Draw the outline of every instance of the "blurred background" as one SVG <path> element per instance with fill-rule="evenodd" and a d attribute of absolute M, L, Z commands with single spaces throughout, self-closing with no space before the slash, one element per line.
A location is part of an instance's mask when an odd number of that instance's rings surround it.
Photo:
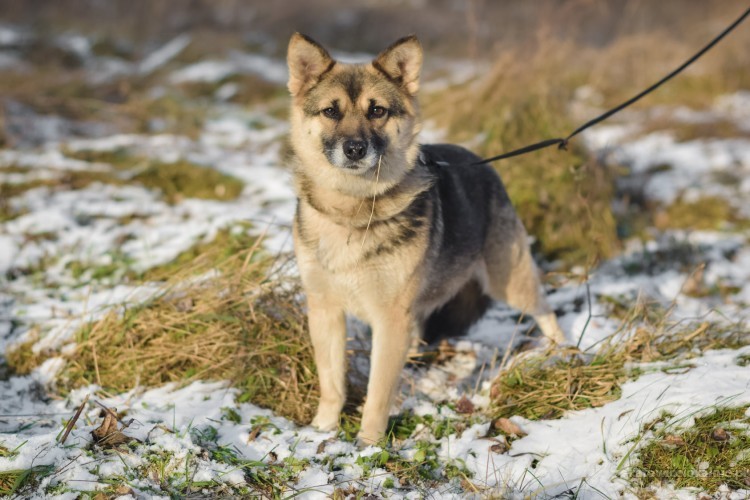
<path fill-rule="evenodd" d="M 196 139 L 220 105 L 257 109 L 283 120 L 287 107 L 284 54 L 288 37 L 297 30 L 308 34 L 340 56 L 373 55 L 402 35 L 416 32 L 427 50 L 421 100 L 427 124 L 426 140 L 460 141 L 485 156 L 566 133 L 581 121 L 643 89 L 682 62 L 738 16 L 747 5 L 743 1 L 659 0 L 540 0 L 509 2 L 482 0 L 294 0 L 281 2 L 218 0 L 4 0 L 0 8 L 0 147 L 24 149 L 73 138 L 101 137 L 117 133 L 173 133 Z M 673 227 L 677 219 L 669 216 L 669 208 L 640 200 L 638 194 L 621 195 L 622 165 L 608 165 L 577 142 L 569 155 L 549 150 L 498 165 L 513 199 L 536 240 L 535 248 L 544 258 L 568 264 L 590 264 L 617 252 L 623 240 L 657 224 Z M 634 108 L 641 109 L 661 105 L 708 109 L 719 96 L 750 88 L 750 29 L 745 25 L 680 77 Z M 685 124 L 663 117 L 648 119 L 648 130 L 675 129 L 685 137 L 745 134 L 727 120 Z M 728 208 L 711 206 L 709 211 L 727 219 Z M 6 211 L 12 188 L 5 186 Z"/>
<path fill-rule="evenodd" d="M 188 32 L 200 39 L 192 54 L 210 54 L 229 49 L 253 49 L 272 55 L 282 55 L 287 38 L 295 31 L 301 31 L 330 46 L 349 51 L 377 52 L 387 43 L 407 33 L 416 33 L 434 56 L 471 57 L 493 57 L 509 47 L 528 47 L 542 36 L 588 47 L 604 47 L 627 36 L 654 34 L 679 42 L 704 38 L 720 29 L 747 4 L 740 1 L 665 0 L 658 2 L 639 0 L 540 0 L 508 2 L 495 2 L 488 0 L 375 0 L 348 1 L 338 0 L 289 0 L 281 2 L 226 0 L 6 0 L 0 6 L 0 15 L 4 22 L 30 29 L 43 38 L 74 32 L 88 36 L 100 54 L 119 47 L 121 56 L 136 57 L 172 37 Z"/>

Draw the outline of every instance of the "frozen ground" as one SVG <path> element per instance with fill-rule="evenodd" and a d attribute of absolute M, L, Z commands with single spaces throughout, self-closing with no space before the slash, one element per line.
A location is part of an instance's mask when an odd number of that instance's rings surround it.
<path fill-rule="evenodd" d="M 347 494 L 370 493 L 387 497 L 450 498 L 481 496 L 585 498 L 636 497 L 628 481 L 643 425 L 666 411 L 678 417 L 699 415 L 718 405 L 750 405 L 750 368 L 740 366 L 739 357 L 750 355 L 750 349 L 710 351 L 691 360 L 689 369 L 674 371 L 644 364 L 642 376 L 623 385 L 621 398 L 602 407 L 569 413 L 557 420 L 512 419 L 526 434 L 505 446 L 503 438 L 487 438 L 491 420 L 482 413 L 489 405 L 489 385 L 507 349 L 527 341 L 528 324 L 498 305 L 463 339 L 452 342 L 453 350 L 444 362 L 407 370 L 399 412 L 409 411 L 454 430 L 443 433 L 421 423 L 388 453 L 400 455 L 405 463 L 432 463 L 432 473 L 448 479 L 407 486 L 384 467 L 384 451 L 374 447 L 362 450 L 332 434 L 301 427 L 252 404 L 235 402 L 235 391 L 223 383 L 196 382 L 186 387 L 164 386 L 104 398 L 94 386 L 78 389 L 63 400 L 54 395 L 54 375 L 62 368 L 63 358 L 51 358 L 28 376 L 7 376 L 0 380 L 0 445 L 9 452 L 0 455 L 0 472 L 36 468 L 42 481 L 27 496 L 69 498 L 101 489 L 124 498 L 166 497 L 203 487 L 213 495 L 236 495 L 244 485 L 267 478 L 285 486 L 287 496 L 328 497 L 337 489 Z M 218 230 L 239 222 L 251 222 L 256 232 L 267 231 L 266 245 L 274 252 L 290 251 L 289 228 L 294 206 L 288 171 L 282 165 L 281 144 L 287 125 L 263 111 L 218 103 L 197 137 L 160 134 L 111 134 L 89 139 L 74 138 L 51 116 L 39 116 L 30 126 L 49 127 L 36 147 L 0 150 L 0 182 L 17 183 L 56 178 L 75 170 L 115 172 L 113 165 L 75 160 L 66 155 L 73 151 L 127 149 L 146 157 L 168 161 L 183 158 L 237 177 L 246 185 L 237 200 L 227 202 L 191 199 L 168 205 L 157 193 L 135 185 L 92 184 L 76 191 L 40 186 L 5 201 L 20 215 L 0 225 L 0 350 L 38 336 L 34 350 L 69 349 L 78 326 L 123 303 L 145 300 L 154 288 L 119 285 L 117 271 L 102 279 L 72 273 L 70 262 L 83 262 L 92 268 L 118 261 L 139 272 L 170 261 L 199 240 L 210 240 Z M 696 320 L 731 325 L 745 319 L 750 298 L 750 253 L 746 232 L 729 227 L 721 231 L 661 231 L 648 241 L 632 243 L 621 257 L 602 264 L 584 284 L 562 286 L 549 296 L 572 343 L 591 349 L 618 329 L 622 321 L 611 315 L 608 298 L 643 298 L 673 309 L 673 320 Z M 625 123 L 599 126 L 584 137 L 588 148 L 630 168 L 647 199 L 668 203 L 680 196 L 690 199 L 709 194 L 728 199 L 737 210 L 750 217 L 750 138 L 678 141 L 668 132 L 640 133 L 636 114 Z M 100 423 L 98 406 L 89 406 L 63 446 L 56 439 L 77 406 L 87 396 L 124 414 L 128 435 L 141 441 L 129 452 L 106 452 L 91 446 L 91 433 Z M 200 62 L 176 70 L 167 77 L 173 84 L 188 81 L 213 82 L 237 72 L 268 74 L 273 83 L 285 80 L 281 62 L 233 52 L 227 59 Z M 153 73 L 177 55 L 190 40 L 178 37 L 136 65 L 91 59 L 86 67 L 99 68 L 105 63 L 121 72 Z M 706 264 L 700 287 L 731 290 L 723 295 L 685 293 L 691 274 L 668 256 L 674 247 L 689 248 L 696 264 Z M 701 119 L 723 118 L 748 127 L 748 95 L 723 96 Z M 697 491 L 660 489 L 656 493 L 665 498 L 693 498 Z M 465 395 L 473 404 L 473 413 L 457 413 L 456 405 Z M 697 119 L 683 110 L 672 110 L 676 121 Z M 0 30 L 0 45 L 15 36 L 11 29 Z M 727 498 L 746 498 L 750 491 L 723 492 Z M 86 40 L 68 40 L 87 55 Z M 719 182 L 728 171 L 739 180 L 733 183 Z M 14 65 L 10 52 L 2 64 Z"/>

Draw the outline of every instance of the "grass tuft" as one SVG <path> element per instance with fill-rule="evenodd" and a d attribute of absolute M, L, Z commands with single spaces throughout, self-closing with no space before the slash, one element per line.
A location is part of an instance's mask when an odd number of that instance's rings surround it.
<path fill-rule="evenodd" d="M 177 275 L 184 276 L 189 269 L 197 273 L 205 272 L 212 263 L 208 259 L 213 259 L 222 262 L 258 244 L 258 238 L 248 233 L 251 228 L 249 224 L 241 223 L 218 231 L 216 235 L 209 241 L 200 241 L 181 253 L 172 261 L 146 270 L 138 279 L 145 281 L 168 281 L 172 277 Z M 262 260 L 265 258 L 259 253 L 251 255 L 251 259 Z"/>
<path fill-rule="evenodd" d="M 148 188 L 160 189 L 169 203 L 176 203 L 185 198 L 213 199 L 225 201 L 237 198 L 242 191 L 244 184 L 235 178 L 212 169 L 199 166 L 183 160 L 173 163 L 164 163 L 154 162 L 132 179 Z"/>
<path fill-rule="evenodd" d="M 9 345 L 4 354 L 6 364 L 11 374 L 18 375 L 27 375 L 50 356 L 46 353 L 39 353 L 34 351 L 33 347 L 38 340 L 38 333 L 32 332 L 28 339 L 22 343 Z"/>
<path fill-rule="evenodd" d="M 620 331 L 598 346 L 594 353 L 581 352 L 577 349 L 567 349 L 528 356 L 518 356 L 501 371 L 493 383 L 490 394 L 493 401 L 491 413 L 496 418 L 519 415 L 532 420 L 560 418 L 566 412 L 601 406 L 620 397 L 620 386 L 627 379 L 637 376 L 644 369 L 637 366 L 631 368 L 630 363 L 648 363 L 658 361 L 680 362 L 698 356 L 707 350 L 727 348 L 735 349 L 750 343 L 750 335 L 744 325 L 720 326 L 706 322 L 695 324 L 669 324 L 667 311 L 656 315 L 647 304 L 637 304 L 625 318 Z M 640 322 L 650 317 L 655 323 L 635 325 L 636 319 Z M 691 365 L 679 365 L 687 369 Z"/>
<path fill-rule="evenodd" d="M 124 147 L 119 147 L 112 149 L 99 150 L 93 149 L 78 149 L 80 150 L 65 149 L 62 151 L 65 156 L 75 159 L 92 163 L 106 163 L 118 169 L 128 169 L 133 167 L 139 160 L 131 154 L 128 148 Z"/>
<path fill-rule="evenodd" d="M 748 221 L 738 215 L 738 211 L 731 205 L 727 199 L 716 196 L 704 196 L 694 201 L 690 202 L 680 198 L 667 207 L 665 211 L 658 214 L 655 221 L 658 228 L 663 229 L 670 228 L 704 230 L 716 230 L 724 228 L 729 224 L 743 228 L 748 227 Z"/>
<path fill-rule="evenodd" d="M 645 447 L 640 450 L 638 463 L 634 468 L 631 479 L 636 486 L 645 487 L 669 484 L 677 488 L 693 487 L 712 494 L 724 484 L 731 489 L 748 489 L 750 482 L 750 421 L 747 406 L 715 408 L 710 414 L 695 418 L 695 424 L 684 430 L 676 429 L 683 419 L 671 418 L 654 426 L 647 426 L 644 431 L 653 430 L 653 436 Z"/>
<path fill-rule="evenodd" d="M 148 188 L 160 190 L 168 202 L 174 204 L 186 198 L 213 199 L 224 201 L 236 199 L 241 193 L 245 185 L 238 179 L 210 168 L 198 165 L 183 159 L 172 163 L 164 163 L 133 155 L 126 147 L 109 150 L 65 150 L 66 156 L 88 162 L 110 164 L 115 170 L 136 172 L 131 180 Z"/>
<path fill-rule="evenodd" d="M 83 189 L 94 183 L 98 183 L 118 185 L 124 184 L 123 180 L 107 172 L 80 170 L 82 171 L 67 171 L 61 177 L 54 179 L 35 180 L 19 183 L 0 183 L 0 199 L 6 200 L 10 198 L 18 196 L 29 190 L 40 187 L 48 187 L 60 190 L 78 190 Z"/>
<path fill-rule="evenodd" d="M 317 391 L 312 352 L 305 330 L 305 318 L 297 297 L 299 292 L 295 284 L 268 275 L 273 260 L 253 248 L 219 259 L 221 247 L 213 247 L 197 257 L 165 285 L 163 292 L 144 304 L 110 314 L 80 330 L 77 335 L 77 346 L 58 382 L 68 389 L 92 383 L 98 384 L 109 392 L 121 392 L 140 386 L 157 386 L 168 382 L 187 383 L 197 380 L 228 380 L 241 391 L 240 401 L 249 401 L 272 410 L 297 422 L 307 422 L 311 418 Z"/>
<path fill-rule="evenodd" d="M 622 357 L 609 355 L 605 351 L 588 359 L 575 350 L 562 352 L 552 357 L 531 357 L 512 363 L 495 381 L 492 387 L 491 396 L 494 402 L 493 415 L 499 418 L 521 415 L 529 419 L 550 419 L 559 418 L 567 411 L 601 406 L 620 397 L 619 385 L 624 376 L 624 361 Z"/>
<path fill-rule="evenodd" d="M 0 495 L 10 497 L 21 493 L 22 489 L 51 473 L 54 468 L 50 466 L 38 466 L 28 469 L 21 469 L 0 471 Z"/>

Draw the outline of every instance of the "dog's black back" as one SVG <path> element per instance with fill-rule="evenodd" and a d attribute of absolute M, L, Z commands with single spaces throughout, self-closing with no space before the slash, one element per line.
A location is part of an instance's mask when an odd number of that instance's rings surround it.
<path fill-rule="evenodd" d="M 436 181 L 430 193 L 435 210 L 431 236 L 430 251 L 436 254 L 441 275 L 454 273 L 474 261 L 483 251 L 492 214 L 498 204 L 511 208 L 509 198 L 499 177 L 491 166 L 484 164 L 474 165 L 481 159 L 463 147 L 447 144 L 421 145 L 419 162 L 433 173 Z M 447 337 L 462 335 L 478 320 L 482 317 L 493 301 L 473 279 L 450 300 L 431 314 L 425 322 L 423 340 L 432 343 Z"/>

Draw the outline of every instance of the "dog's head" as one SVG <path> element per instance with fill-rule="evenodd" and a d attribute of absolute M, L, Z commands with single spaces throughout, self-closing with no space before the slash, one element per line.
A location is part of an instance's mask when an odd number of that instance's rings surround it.
<path fill-rule="evenodd" d="M 325 176 L 329 187 L 355 195 L 373 191 L 371 184 L 375 182 L 383 189 L 398 182 L 413 165 L 418 149 L 415 139 L 419 127 L 416 97 L 422 60 L 422 49 L 417 39 L 412 36 L 400 39 L 367 64 L 345 64 L 333 60 L 324 48 L 304 35 L 296 34 L 291 38 L 288 50 L 289 79 L 288 87 L 292 97 L 291 120 L 291 144 L 302 168 L 310 175 L 318 177 Z"/>

